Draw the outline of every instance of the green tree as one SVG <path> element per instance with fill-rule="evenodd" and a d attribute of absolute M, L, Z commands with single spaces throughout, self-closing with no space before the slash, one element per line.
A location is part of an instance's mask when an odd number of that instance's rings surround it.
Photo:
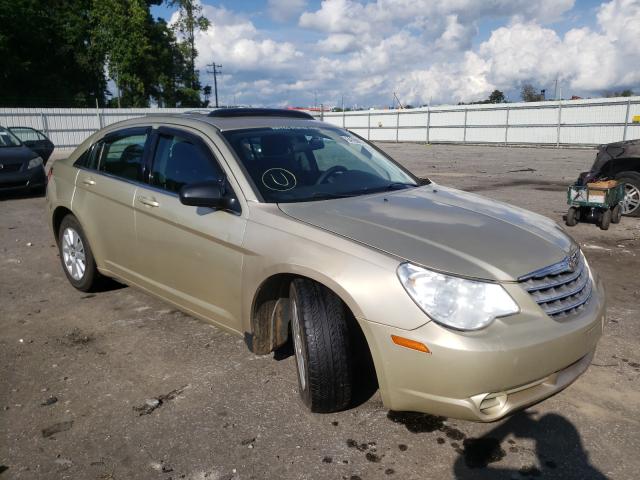
<path fill-rule="evenodd" d="M 488 103 L 495 103 L 493 104 L 501 103 L 505 103 L 505 97 L 503 92 L 497 89 L 492 92 L 488 98 Z"/>
<path fill-rule="evenodd" d="M 93 0 L 92 11 L 93 22 L 95 26 L 93 36 L 95 44 L 100 46 L 110 76 L 115 82 L 118 96 L 122 106 L 135 107 L 144 107 L 148 105 L 151 92 L 151 87 L 147 77 L 150 73 L 149 64 L 153 61 L 149 27 L 152 22 L 149 11 L 149 6 L 145 0 Z"/>
<path fill-rule="evenodd" d="M 188 61 L 188 65 L 190 77 L 188 80 L 187 86 L 196 91 L 200 91 L 199 76 L 195 66 L 195 60 L 197 56 L 197 50 L 195 44 L 195 35 L 197 31 L 206 31 L 210 25 L 209 20 L 202 15 L 202 6 L 195 0 L 168 0 L 168 5 L 179 7 L 179 14 L 178 19 L 174 26 L 176 32 L 185 40 L 182 42 L 183 52 Z"/>
<path fill-rule="evenodd" d="M 614 91 L 607 92 L 603 95 L 608 98 L 615 97 L 627 97 L 634 96 L 634 92 L 630 89 L 624 89 L 624 90 L 617 92 L 619 91 Z"/>
<path fill-rule="evenodd" d="M 544 100 L 543 96 L 533 85 L 529 83 L 524 83 L 521 88 L 521 97 L 523 101 L 528 102 L 535 102 Z"/>
<path fill-rule="evenodd" d="M 91 37 L 91 11 L 92 0 L 0 0 L 0 57 L 2 61 L 0 72 L 0 105 L 37 107 L 54 106 L 76 107 L 95 106 L 96 102 L 104 104 L 106 84 L 103 66 L 104 62 Z"/>

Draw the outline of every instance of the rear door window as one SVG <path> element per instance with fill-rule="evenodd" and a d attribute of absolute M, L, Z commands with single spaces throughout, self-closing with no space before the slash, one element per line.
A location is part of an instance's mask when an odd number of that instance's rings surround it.
<path fill-rule="evenodd" d="M 215 159 L 206 146 L 190 135 L 163 131 L 158 133 L 158 140 L 153 160 L 152 169 L 149 180 L 151 185 L 173 193 L 178 193 L 183 186 L 190 184 L 209 181 L 216 181 L 220 179 L 222 172 Z"/>
<path fill-rule="evenodd" d="M 149 136 L 146 129 L 136 129 L 136 131 L 117 133 L 108 136 L 95 147 L 98 149 L 99 161 L 98 169 L 103 172 L 125 179 L 135 181 L 143 181 L 143 161 L 145 145 Z"/>

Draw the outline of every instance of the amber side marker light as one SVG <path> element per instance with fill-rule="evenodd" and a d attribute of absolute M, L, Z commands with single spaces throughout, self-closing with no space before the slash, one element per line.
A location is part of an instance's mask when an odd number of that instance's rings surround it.
<path fill-rule="evenodd" d="M 395 344 L 411 349 L 426 353 L 431 354 L 431 353 L 427 346 L 420 342 L 406 338 L 394 335 L 391 335 L 392 340 Z"/>

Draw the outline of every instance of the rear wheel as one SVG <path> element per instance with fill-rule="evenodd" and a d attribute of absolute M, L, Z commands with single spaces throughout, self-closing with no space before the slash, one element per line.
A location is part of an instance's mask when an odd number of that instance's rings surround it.
<path fill-rule="evenodd" d="M 640 174 L 635 172 L 627 171 L 619 173 L 616 177 L 618 181 L 625 184 L 625 196 L 621 203 L 622 207 L 622 214 L 636 217 L 640 216 Z"/>
<path fill-rule="evenodd" d="M 59 231 L 59 241 L 58 241 L 60 257 L 64 272 L 72 286 L 81 291 L 90 291 L 96 286 L 101 276 L 98 271 L 89 245 L 82 229 L 76 218 L 72 215 L 68 215 L 62 220 Z"/>
<path fill-rule="evenodd" d="M 313 412 L 334 412 L 344 409 L 351 403 L 353 384 L 353 361 L 349 347 L 349 334 L 346 307 L 336 295 L 324 286 L 307 279 L 295 279 L 290 286 L 291 331 L 295 353 L 299 383 L 300 394 L 303 401 Z"/>

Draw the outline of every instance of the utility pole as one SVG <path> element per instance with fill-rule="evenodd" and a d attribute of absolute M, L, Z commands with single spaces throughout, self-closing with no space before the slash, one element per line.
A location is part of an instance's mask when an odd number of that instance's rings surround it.
<path fill-rule="evenodd" d="M 395 101 L 397 101 L 399 108 L 400 109 L 404 109 L 404 107 L 400 101 L 400 100 L 397 95 L 396 92 L 393 92 L 394 101 L 394 105 L 395 105 Z"/>
<path fill-rule="evenodd" d="M 215 107 L 218 108 L 219 106 L 218 99 L 217 76 L 217 75 L 222 73 L 221 72 L 222 65 L 219 65 L 214 62 L 205 66 L 212 68 L 206 72 L 213 75 L 214 77 L 214 85 L 215 103 Z"/>

